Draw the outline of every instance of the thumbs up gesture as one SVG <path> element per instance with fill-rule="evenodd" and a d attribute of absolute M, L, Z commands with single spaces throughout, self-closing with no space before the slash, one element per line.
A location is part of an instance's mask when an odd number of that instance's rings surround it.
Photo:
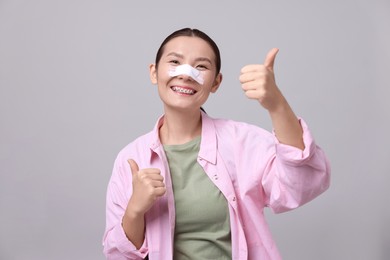
<path fill-rule="evenodd" d="M 239 78 L 242 85 L 242 88 L 248 98 L 258 100 L 262 106 L 270 112 L 277 108 L 278 104 L 284 100 L 282 94 L 278 88 L 275 81 L 274 69 L 274 65 L 275 59 L 279 49 L 273 47 L 268 53 L 263 64 L 257 64 L 244 66 L 241 70 L 241 74 Z"/>
<path fill-rule="evenodd" d="M 130 159 L 128 161 L 132 174 L 132 178 L 133 192 L 128 204 L 127 209 L 137 214 L 145 214 L 152 206 L 157 199 L 165 194 L 166 190 L 165 185 L 163 181 L 164 179 L 159 169 L 155 168 L 146 168 L 140 170 L 137 163 L 134 160 Z"/>

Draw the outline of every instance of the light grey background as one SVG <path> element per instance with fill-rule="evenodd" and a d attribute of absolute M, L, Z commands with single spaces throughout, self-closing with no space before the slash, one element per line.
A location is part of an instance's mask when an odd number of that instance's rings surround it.
<path fill-rule="evenodd" d="M 224 81 L 218 92 L 211 97 L 205 107 L 209 115 L 249 122 L 271 130 L 269 116 L 256 102 L 246 99 L 241 90 L 238 78 L 241 67 L 250 63 L 262 63 L 269 48 L 280 47 L 275 66 L 277 82 L 297 114 L 308 122 L 317 141 L 327 153 L 332 165 L 332 185 L 328 191 L 312 202 L 294 211 L 279 215 L 266 212 L 275 239 L 285 259 L 390 259 L 390 162 L 389 78 L 390 72 L 390 4 L 388 0 L 304 1 L 188 1 L 72 0 L 0 0 L 0 259 L 103 259 L 101 242 L 105 223 L 105 193 L 115 156 L 128 142 L 151 129 L 162 110 L 155 87 L 149 83 L 148 65 L 153 62 L 156 50 L 163 39 L 174 30 L 188 26 L 202 29 L 218 42 L 222 54 Z"/>

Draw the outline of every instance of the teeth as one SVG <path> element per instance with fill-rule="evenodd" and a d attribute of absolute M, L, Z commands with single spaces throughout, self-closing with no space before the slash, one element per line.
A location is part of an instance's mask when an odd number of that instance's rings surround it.
<path fill-rule="evenodd" d="M 195 91 L 190 89 L 188 89 L 177 87 L 176 86 L 171 88 L 176 92 L 187 94 L 191 94 L 191 95 L 195 93 Z"/>

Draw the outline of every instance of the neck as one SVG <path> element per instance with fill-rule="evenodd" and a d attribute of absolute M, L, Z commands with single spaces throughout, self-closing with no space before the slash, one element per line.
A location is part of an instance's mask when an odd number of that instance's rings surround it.
<path fill-rule="evenodd" d="M 182 144 L 190 141 L 201 134 L 202 124 L 201 118 L 201 114 L 200 110 L 193 111 L 191 112 L 187 111 L 183 112 L 171 111 L 166 109 L 165 111 L 163 124 L 160 128 L 159 132 L 161 143 L 169 145 Z"/>

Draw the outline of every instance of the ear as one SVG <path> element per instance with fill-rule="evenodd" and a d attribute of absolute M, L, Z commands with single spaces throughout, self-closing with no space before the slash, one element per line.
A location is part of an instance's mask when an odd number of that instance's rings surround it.
<path fill-rule="evenodd" d="M 211 89 L 211 93 L 215 93 L 218 89 L 222 81 L 223 77 L 221 73 L 219 73 L 216 77 L 214 81 L 214 83 Z"/>
<path fill-rule="evenodd" d="M 149 67 L 150 75 L 150 79 L 152 83 L 152 84 L 156 85 L 157 83 L 157 72 L 156 65 L 154 64 L 150 64 Z"/>

